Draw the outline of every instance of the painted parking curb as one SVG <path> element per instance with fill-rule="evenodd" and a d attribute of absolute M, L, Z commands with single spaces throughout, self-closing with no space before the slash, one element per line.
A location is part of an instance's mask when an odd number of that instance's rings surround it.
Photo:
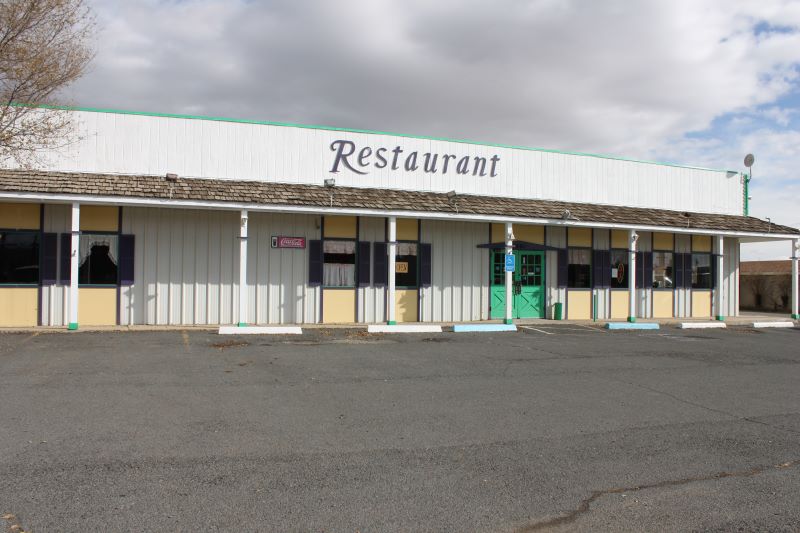
<path fill-rule="evenodd" d="M 453 325 L 453 332 L 507 332 L 505 331 L 513 332 L 517 331 L 516 325 L 512 324 L 462 324 L 462 325 Z"/>
<path fill-rule="evenodd" d="M 720 322 L 691 322 L 689 323 L 680 323 L 678 326 L 679 329 L 714 329 L 725 328 L 728 326 L 724 323 Z"/>
<path fill-rule="evenodd" d="M 642 323 L 620 322 L 613 322 L 605 324 L 605 328 L 611 330 L 656 330 L 660 329 L 659 323 Z"/>
<path fill-rule="evenodd" d="M 243 335 L 252 334 L 267 335 L 271 334 L 294 335 L 298 335 L 302 334 L 302 327 L 267 327 L 247 326 L 243 327 L 235 326 L 224 326 L 219 328 L 218 334 L 223 335 L 230 334 Z"/>
<path fill-rule="evenodd" d="M 753 325 L 754 328 L 793 328 L 795 323 L 788 321 L 783 322 L 754 322 Z"/>
<path fill-rule="evenodd" d="M 435 325 L 369 325 L 367 329 L 369 333 L 442 333 L 442 327 Z"/>

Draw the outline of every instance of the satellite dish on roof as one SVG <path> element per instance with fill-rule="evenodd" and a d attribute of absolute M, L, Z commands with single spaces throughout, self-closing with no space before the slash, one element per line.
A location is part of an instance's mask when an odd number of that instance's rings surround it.
<path fill-rule="evenodd" d="M 752 167 L 752 166 L 754 162 L 754 158 L 753 154 L 747 154 L 745 157 L 744 161 L 744 165 L 749 168 Z"/>

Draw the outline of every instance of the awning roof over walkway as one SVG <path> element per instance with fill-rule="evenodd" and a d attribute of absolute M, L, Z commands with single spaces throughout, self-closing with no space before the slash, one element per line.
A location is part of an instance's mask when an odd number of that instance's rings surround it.
<path fill-rule="evenodd" d="M 506 198 L 368 188 L 332 187 L 264 182 L 182 178 L 168 180 L 161 176 L 75 173 L 0 169 L 0 198 L 40 199 L 44 201 L 64 201 L 91 198 L 125 204 L 152 205 L 183 207 L 236 208 L 249 207 L 255 209 L 327 213 L 352 213 L 379 216 L 383 212 L 414 214 L 426 218 L 442 218 L 433 215 L 442 214 L 451 219 L 472 220 L 499 220 L 579 226 L 653 228 L 675 231 L 706 233 L 718 231 L 730 234 L 768 236 L 778 238 L 800 237 L 800 230 L 751 217 L 729 215 L 694 213 L 655 209 L 540 200 Z"/>

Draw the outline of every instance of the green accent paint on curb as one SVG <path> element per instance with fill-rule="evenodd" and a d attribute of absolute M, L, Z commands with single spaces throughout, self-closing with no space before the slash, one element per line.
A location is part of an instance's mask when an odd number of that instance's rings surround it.
<path fill-rule="evenodd" d="M 397 325 L 397 322 L 395 321 L 389 321 L 388 320 L 387 325 Z"/>
<path fill-rule="evenodd" d="M 680 168 L 717 172 L 738 173 L 732 170 L 683 165 L 674 163 L 632 159 L 616 156 L 549 149 L 502 144 L 471 141 L 467 140 L 386 132 L 366 129 L 357 129 L 317 125 L 313 125 L 244 119 L 238 119 L 197 115 L 187 115 L 168 113 L 158 113 L 100 108 L 69 106 L 37 105 L 12 102 L 11 106 L 20 107 L 31 107 L 56 110 L 144 116 L 237 123 L 246 124 L 278 126 L 366 134 L 383 135 L 416 139 L 450 142 L 464 144 L 549 153 L 580 156 Z"/>
<path fill-rule="evenodd" d="M 791 317 L 793 319 L 800 320 L 800 314 L 792 314 Z"/>
<path fill-rule="evenodd" d="M 716 320 L 719 321 L 725 321 L 725 316 L 716 316 Z"/>
<path fill-rule="evenodd" d="M 77 330 L 78 328 L 78 323 L 69 323 L 68 328 L 68 330 Z"/>
<path fill-rule="evenodd" d="M 238 327 L 247 327 L 248 325 L 248 324 L 243 322 L 239 322 L 238 325 Z"/>
<path fill-rule="evenodd" d="M 627 321 L 631 323 L 635 323 L 636 321 L 636 317 L 628 317 Z"/>
<path fill-rule="evenodd" d="M 509 324 L 513 324 L 513 319 L 504 319 L 504 324 L 511 325 Z"/>

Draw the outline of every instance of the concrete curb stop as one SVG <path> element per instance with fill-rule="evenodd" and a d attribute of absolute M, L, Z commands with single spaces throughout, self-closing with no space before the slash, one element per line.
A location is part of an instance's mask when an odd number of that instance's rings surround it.
<path fill-rule="evenodd" d="M 458 325 L 459 324 L 453 326 L 453 332 L 513 332 L 517 331 L 516 325 L 512 324 L 464 324 Z"/>
<path fill-rule="evenodd" d="M 368 333 L 442 333 L 442 327 L 437 325 L 386 325 L 372 324 L 374 325 L 369 325 L 367 329 Z"/>
<path fill-rule="evenodd" d="M 679 329 L 712 329 L 727 328 L 727 325 L 723 322 L 688 322 L 684 323 L 680 323 L 678 326 Z"/>
<path fill-rule="evenodd" d="M 242 327 L 238 326 L 223 326 L 218 329 L 218 334 L 223 335 L 238 335 L 257 334 L 262 335 L 271 334 L 294 335 L 298 335 L 302 334 L 302 327 L 284 326 L 266 327 L 246 326 Z"/>
<path fill-rule="evenodd" d="M 661 326 L 657 323 L 643 323 L 621 322 L 610 322 L 605 325 L 605 328 L 609 330 L 659 330 Z"/>
<path fill-rule="evenodd" d="M 751 325 L 755 328 L 791 328 L 795 327 L 793 322 L 789 321 L 777 321 L 773 322 L 755 322 Z"/>

